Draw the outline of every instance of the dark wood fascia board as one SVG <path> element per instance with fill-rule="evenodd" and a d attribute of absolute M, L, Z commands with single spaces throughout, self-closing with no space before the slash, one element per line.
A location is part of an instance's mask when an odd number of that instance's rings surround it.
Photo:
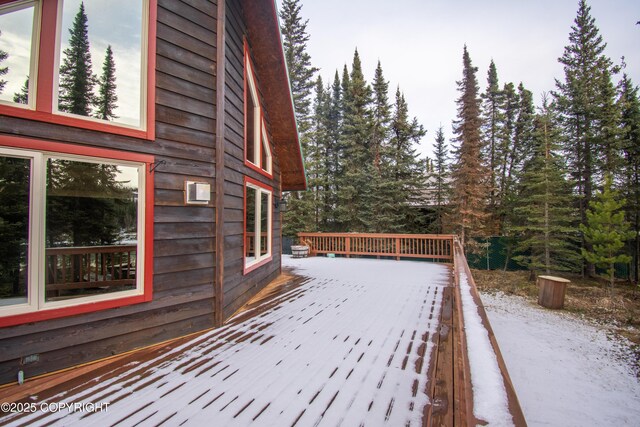
<path fill-rule="evenodd" d="M 270 121 L 273 144 L 280 164 L 282 184 L 282 189 L 286 191 L 297 190 L 305 190 L 307 185 L 304 162 L 298 134 L 292 95 L 282 43 L 276 6 L 274 0 L 262 0 L 258 1 L 242 0 L 242 6 L 244 11 L 255 69 L 260 79 L 265 105 Z"/>

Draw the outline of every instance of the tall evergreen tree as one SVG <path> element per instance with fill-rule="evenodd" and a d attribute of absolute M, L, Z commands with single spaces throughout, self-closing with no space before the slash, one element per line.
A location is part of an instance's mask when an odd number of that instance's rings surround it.
<path fill-rule="evenodd" d="M 569 36 L 569 44 L 565 47 L 563 55 L 558 61 L 564 66 L 564 81 L 555 80 L 557 90 L 555 94 L 563 137 L 563 146 L 575 186 L 574 191 L 578 196 L 578 206 L 582 224 L 587 222 L 587 209 L 592 198 L 594 185 L 598 183 L 598 177 L 603 175 L 613 162 L 606 160 L 607 153 L 611 153 L 611 140 L 601 125 L 608 123 L 607 110 L 610 103 L 609 99 L 613 94 L 606 90 L 612 70 L 611 60 L 603 54 L 606 46 L 595 23 L 595 19 L 590 14 L 590 9 L 585 0 L 580 0 L 576 17 Z M 585 272 L 591 275 L 595 272 L 593 264 L 587 264 Z M 587 251 L 591 251 L 590 243 L 585 241 L 583 245 Z"/>
<path fill-rule="evenodd" d="M 373 159 L 371 153 L 372 115 L 372 93 L 371 88 L 365 80 L 357 49 L 354 54 L 352 69 L 347 82 L 343 78 L 343 85 L 347 85 L 347 90 L 343 97 L 344 107 L 342 142 L 344 149 L 343 158 L 343 173 L 338 194 L 338 204 L 336 213 L 344 230 L 365 232 L 369 230 L 373 219 L 371 207 L 366 204 L 372 192 L 372 184 L 370 178 L 373 174 Z"/>
<path fill-rule="evenodd" d="M 60 71 L 59 109 L 66 112 L 85 116 L 89 116 L 95 103 L 94 86 L 97 79 L 93 73 L 88 35 L 88 20 L 85 10 L 84 3 L 81 3 L 72 25 L 69 30 L 70 34 L 69 47 L 64 50 L 64 56 Z"/>
<path fill-rule="evenodd" d="M 629 242 L 630 252 L 632 257 L 631 270 L 631 278 L 638 284 L 640 261 L 640 141 L 640 101 L 638 93 L 638 87 L 634 85 L 628 75 L 624 73 L 619 85 L 619 97 L 618 102 L 621 115 L 620 140 L 623 157 L 622 161 L 623 181 L 623 195 L 627 201 L 626 212 L 627 221 L 629 221 L 634 232 L 634 238 Z"/>
<path fill-rule="evenodd" d="M 447 196 L 449 193 L 449 184 L 450 184 L 447 147 L 442 125 L 440 126 L 436 134 L 434 147 L 434 152 L 433 169 L 429 175 L 431 200 L 434 206 L 435 211 L 435 215 L 433 223 L 431 227 L 431 231 L 438 234 L 444 233 L 444 223 L 445 211 L 447 207 Z"/>
<path fill-rule="evenodd" d="M 281 28 L 285 58 L 287 63 L 298 124 L 300 133 L 304 134 L 310 125 L 312 96 L 317 68 L 311 65 L 311 58 L 307 50 L 307 45 L 309 38 L 307 31 L 308 20 L 303 20 L 301 16 L 302 5 L 299 0 L 284 0 L 280 9 Z"/>
<path fill-rule="evenodd" d="M 388 97 L 388 83 L 384 77 L 380 61 L 378 61 L 374 76 L 374 80 L 372 85 L 373 93 L 372 116 L 371 155 L 373 166 L 371 179 L 372 189 L 371 193 L 367 195 L 364 203 L 372 209 L 372 222 L 369 231 L 374 232 L 384 232 L 390 229 L 393 220 L 389 214 L 394 208 L 388 196 L 392 191 L 386 180 L 386 169 L 383 164 L 383 157 L 390 133 L 391 109 Z"/>
<path fill-rule="evenodd" d="M 460 96 L 457 100 L 457 118 L 453 125 L 454 141 L 458 144 L 453 151 L 455 161 L 452 170 L 452 189 L 451 194 L 452 222 L 462 242 L 467 249 L 475 249 L 473 238 L 483 234 L 486 217 L 486 198 L 488 188 L 487 181 L 489 173 L 482 159 L 481 152 L 482 147 L 479 90 L 476 76 L 477 68 L 473 66 L 465 44 L 463 52 L 463 78 L 457 83 Z"/>
<path fill-rule="evenodd" d="M 115 64 L 111 44 L 107 47 L 101 75 L 98 82 L 98 96 L 96 102 L 97 111 L 96 112 L 96 117 L 103 120 L 112 120 L 118 118 L 115 114 L 118 98 L 116 92 L 116 87 Z"/>
<path fill-rule="evenodd" d="M 422 218 L 417 208 L 424 205 L 424 190 L 426 185 L 425 172 L 425 163 L 420 161 L 415 147 L 426 133 L 415 117 L 410 119 L 408 107 L 404 94 L 397 88 L 390 128 L 391 135 L 388 145 L 384 151 L 382 166 L 381 194 L 384 194 L 384 200 L 380 202 L 386 207 L 381 214 L 385 219 L 386 223 L 383 232 L 409 232 L 416 233 L 422 231 Z"/>
<path fill-rule="evenodd" d="M 29 78 L 27 75 L 27 77 L 24 84 L 21 89 L 19 93 L 14 93 L 13 101 L 16 103 L 24 104 L 28 104 L 28 98 L 29 82 Z"/>
<path fill-rule="evenodd" d="M 503 90 L 503 100 L 501 120 L 499 131 L 498 160 L 496 164 L 498 168 L 497 179 L 498 186 L 495 217 L 491 223 L 490 233 L 495 233 L 502 234 L 504 230 L 505 214 L 507 209 L 506 202 L 511 183 L 510 170 L 510 166 L 517 151 L 515 145 L 515 132 L 520 100 L 514 84 L 510 82 L 504 85 Z"/>
<path fill-rule="evenodd" d="M 483 148 L 483 154 L 487 160 L 487 165 L 489 169 L 489 178 L 488 182 L 489 194 L 488 209 L 493 223 L 497 225 L 498 219 L 498 210 L 499 202 L 497 172 L 500 170 L 499 165 L 501 159 L 500 150 L 500 130 L 502 125 L 504 114 L 504 92 L 500 90 L 497 70 L 494 61 L 491 59 L 487 77 L 487 87 L 485 92 L 482 96 L 482 109 L 483 137 L 484 141 Z"/>
<path fill-rule="evenodd" d="M 0 77 L 5 75 L 9 72 L 8 66 L 2 67 L 2 63 L 8 58 L 8 54 L 7 52 L 0 49 Z M 7 82 L 7 81 L 0 78 L 0 93 L 2 93 Z M 0 30 L 0 32 L 0 37 L 2 34 Z"/>
<path fill-rule="evenodd" d="M 579 263 L 576 249 L 574 220 L 576 215 L 571 202 L 570 187 L 564 178 L 566 172 L 564 162 L 559 150 L 559 132 L 554 123 L 553 114 L 543 94 L 543 103 L 534 125 L 532 155 L 525 163 L 517 197 L 514 204 L 514 214 L 519 220 L 512 230 L 517 234 L 516 261 L 525 266 L 532 272 L 545 272 L 574 270 Z"/>
<path fill-rule="evenodd" d="M 615 263 L 629 263 L 632 259 L 622 251 L 626 241 L 632 237 L 629 228 L 629 224 L 625 221 L 623 209 L 625 202 L 619 198 L 618 192 L 613 187 L 612 176 L 606 175 L 602 192 L 597 194 L 587 213 L 587 224 L 580 224 L 580 229 L 583 233 L 586 241 L 590 243 L 590 249 L 582 249 L 582 254 L 588 262 L 602 268 L 606 267 L 611 291 L 613 291 L 615 278 Z"/>

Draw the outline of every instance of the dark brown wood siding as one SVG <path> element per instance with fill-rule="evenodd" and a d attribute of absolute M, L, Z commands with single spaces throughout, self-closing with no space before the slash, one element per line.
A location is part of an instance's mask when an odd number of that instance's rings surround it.
<path fill-rule="evenodd" d="M 244 266 L 244 177 L 248 176 L 272 188 L 274 197 L 280 197 L 280 171 L 278 161 L 272 146 L 273 160 L 273 180 L 247 167 L 244 162 L 244 43 L 245 36 L 251 47 L 251 35 L 247 33 L 244 16 L 240 0 L 228 0 L 227 5 L 227 28 L 226 47 L 227 51 L 226 76 L 226 99 L 225 172 L 225 237 L 224 292 L 223 311 L 225 319 L 230 316 L 268 283 L 280 274 L 281 264 L 281 214 L 273 211 L 273 234 L 272 250 L 273 258 L 271 262 L 247 274 L 243 274 Z M 260 91 L 260 76 L 256 75 L 257 85 Z M 265 120 L 269 128 L 269 118 L 265 113 Z"/>
<path fill-rule="evenodd" d="M 215 175 L 215 119 L 216 3 L 208 0 L 158 0 L 156 74 L 156 141 L 149 141 L 15 118 L 0 116 L 0 134 L 25 136 L 51 141 L 156 155 L 156 161 L 165 160 L 155 171 L 154 268 L 153 298 L 151 302 L 85 314 L 0 329 L 0 384 L 15 381 L 19 370 L 24 370 L 26 378 L 85 362 L 208 328 L 213 326 L 215 219 L 213 201 L 207 206 L 184 206 L 184 180 L 206 181 L 213 186 Z M 24 366 L 20 364 L 22 357 L 39 354 L 39 361 Z"/>

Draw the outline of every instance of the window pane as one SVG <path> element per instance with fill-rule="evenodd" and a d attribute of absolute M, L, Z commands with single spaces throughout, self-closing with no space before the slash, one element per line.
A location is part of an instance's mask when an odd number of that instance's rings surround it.
<path fill-rule="evenodd" d="M 60 57 L 58 109 L 64 112 L 107 120 L 138 127 L 141 125 L 142 70 L 142 32 L 143 28 L 142 11 L 142 1 L 121 0 L 97 1 L 65 0 L 63 8 Z M 110 50 L 112 60 L 108 60 Z"/>
<path fill-rule="evenodd" d="M 247 102 L 246 109 L 246 116 L 245 120 L 246 132 L 246 159 L 251 162 L 255 164 L 256 163 L 255 140 L 255 135 L 256 107 L 253 101 L 253 98 L 250 92 L 250 84 L 247 84 L 247 90 L 248 92 L 245 97 Z"/>
<path fill-rule="evenodd" d="M 270 152 L 269 143 L 266 135 L 264 131 L 260 134 L 262 135 L 261 142 L 262 140 L 261 151 L 261 168 L 267 172 L 270 172 Z"/>
<path fill-rule="evenodd" d="M 138 208 L 138 169 L 134 167 L 100 163 L 92 163 L 51 157 L 47 162 L 46 219 L 45 300 L 49 301 L 128 290 L 136 288 L 136 261 L 138 234 L 137 226 Z"/>
<path fill-rule="evenodd" d="M 269 223 L 268 219 L 269 209 L 269 198 L 267 193 L 261 193 L 260 196 L 261 208 L 260 212 L 261 230 L 261 255 L 267 254 L 268 250 L 268 237 Z"/>
<path fill-rule="evenodd" d="M 30 201 L 31 161 L 28 159 L 0 156 L 0 306 L 27 303 L 27 284 L 28 276 L 27 272 L 29 241 L 29 213 Z"/>
<path fill-rule="evenodd" d="M 251 262 L 257 258 L 256 251 L 257 244 L 256 243 L 256 236 L 255 232 L 256 226 L 256 196 L 257 190 L 247 186 L 246 191 L 245 226 L 246 236 L 245 248 L 246 262 Z"/>
<path fill-rule="evenodd" d="M 19 3 L 0 7 L 0 101 L 28 104 L 29 75 L 32 57 L 32 35 L 34 15 L 34 8 L 32 3 Z"/>

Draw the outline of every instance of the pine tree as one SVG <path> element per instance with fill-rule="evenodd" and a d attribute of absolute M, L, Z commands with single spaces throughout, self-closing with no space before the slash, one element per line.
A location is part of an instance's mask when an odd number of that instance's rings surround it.
<path fill-rule="evenodd" d="M 24 84 L 21 89 L 19 93 L 14 93 L 13 101 L 16 103 L 24 104 L 28 104 L 29 79 L 29 76 L 27 76 Z"/>
<path fill-rule="evenodd" d="M 619 85 L 619 97 L 618 102 L 621 115 L 620 141 L 623 157 L 622 161 L 623 181 L 623 195 L 627 201 L 626 212 L 626 219 L 631 223 L 635 238 L 629 243 L 632 259 L 630 277 L 638 284 L 640 249 L 640 101 L 638 93 L 638 87 L 634 85 L 628 75 L 624 73 Z"/>
<path fill-rule="evenodd" d="M 60 68 L 60 79 L 59 110 L 66 112 L 86 116 L 91 115 L 92 106 L 95 104 L 94 86 L 97 80 L 96 76 L 92 72 L 92 67 L 88 34 L 88 20 L 83 3 L 81 3 L 79 10 L 74 19 L 72 26 L 69 30 L 70 34 L 69 47 L 64 50 L 63 62 Z"/>
<path fill-rule="evenodd" d="M 594 185 L 598 183 L 598 177 L 603 176 L 612 165 L 612 161 L 605 158 L 612 153 L 611 139 L 602 126 L 609 122 L 607 111 L 613 94 L 607 89 L 612 71 L 611 61 L 603 54 L 606 46 L 595 23 L 595 19 L 590 15 L 590 9 L 585 0 L 580 0 L 577 14 L 569 38 L 569 44 L 565 47 L 563 55 L 558 61 L 564 66 L 564 82 L 556 80 L 557 91 L 555 95 L 563 137 L 563 146 L 575 186 L 574 191 L 578 196 L 577 200 L 582 224 L 587 222 L 587 209 L 592 198 Z M 593 264 L 587 264 L 585 272 L 591 275 L 595 272 Z M 589 253 L 592 249 L 589 242 L 583 242 L 583 246 Z"/>
<path fill-rule="evenodd" d="M 309 38 L 307 31 L 308 20 L 302 21 L 301 12 L 302 5 L 299 0 L 284 0 L 280 11 L 281 27 L 285 57 L 287 63 L 296 113 L 296 117 L 300 133 L 304 134 L 310 125 L 311 105 L 311 97 L 315 81 L 314 77 L 318 69 L 311 65 L 311 58 L 307 50 L 307 45 Z"/>
<path fill-rule="evenodd" d="M 613 182 L 610 175 L 606 175 L 603 189 L 593 200 L 587 213 L 587 224 L 580 224 L 580 229 L 584 235 L 585 240 L 591 244 L 589 249 L 582 248 L 582 255 L 587 261 L 601 268 L 606 268 L 611 291 L 613 291 L 615 279 L 615 263 L 628 263 L 632 258 L 622 252 L 625 242 L 633 237 L 629 229 L 629 224 L 625 221 L 623 208 L 625 204 L 624 200 L 619 200 L 618 192 L 613 187 Z"/>
<path fill-rule="evenodd" d="M 477 68 L 473 67 L 466 45 L 463 52 L 463 79 L 457 82 L 460 96 L 457 100 L 457 118 L 454 122 L 454 140 L 458 145 L 453 152 L 455 159 L 452 171 L 452 187 L 451 196 L 452 222 L 465 248 L 472 250 L 476 247 L 473 238 L 482 235 L 487 216 L 486 211 L 486 196 L 488 192 L 487 182 L 489 173 L 482 159 L 481 152 L 482 142 L 481 138 L 480 101 L 478 94 L 479 90 L 476 76 Z"/>
<path fill-rule="evenodd" d="M 440 234 L 444 232 L 444 224 L 445 210 L 447 206 L 447 196 L 449 193 L 449 173 L 447 148 L 442 125 L 440 126 L 436 134 L 434 148 L 434 154 L 435 158 L 433 162 L 433 168 L 429 176 L 431 198 L 435 211 L 435 217 L 431 229 L 434 233 Z"/>
<path fill-rule="evenodd" d="M 563 159 L 559 151 L 559 133 L 545 95 L 543 95 L 543 103 L 534 125 L 532 155 L 525 163 L 517 197 L 514 204 L 514 214 L 520 221 L 512 228 L 517 237 L 516 251 L 520 254 L 513 259 L 533 272 L 545 272 L 574 270 L 578 264 L 574 224 L 575 212 L 571 203 L 570 187 L 564 177 L 566 173 Z"/>
<path fill-rule="evenodd" d="M 497 182 L 498 186 L 497 195 L 497 205 L 490 232 L 495 233 L 502 234 L 504 230 L 505 215 L 507 211 L 506 202 L 511 183 L 510 171 L 510 166 L 513 162 L 514 157 L 517 153 L 515 145 L 515 133 L 520 100 L 517 92 L 513 83 L 510 82 L 505 84 L 502 91 L 503 95 L 503 100 L 501 122 L 499 129 L 499 143 L 497 152 L 499 157 L 497 163 L 498 170 Z"/>
<path fill-rule="evenodd" d="M 116 92 L 116 87 L 115 64 L 111 47 L 111 44 L 107 47 L 101 75 L 98 82 L 98 95 L 96 105 L 97 106 L 96 117 L 103 120 L 113 120 L 117 118 L 114 111 L 117 107 L 118 98 Z"/>
<path fill-rule="evenodd" d="M 1 65 L 8 57 L 8 53 L 0 49 L 0 77 L 5 75 L 7 74 L 9 70 L 7 66 L 3 67 Z M 0 78 L 0 93 L 2 93 L 7 82 L 7 81 Z M 0 30 L 0 32 L 0 37 L 2 34 Z"/>
<path fill-rule="evenodd" d="M 487 160 L 487 164 L 489 169 L 489 178 L 488 182 L 489 192 L 488 210 L 494 224 L 498 224 L 498 209 L 499 203 L 497 178 L 496 173 L 500 170 L 499 165 L 501 157 L 500 152 L 500 129 L 504 118 L 504 92 L 500 90 L 497 70 L 494 61 L 491 59 L 487 77 L 487 87 L 485 92 L 482 96 L 483 103 L 482 108 L 483 138 L 484 142 L 483 147 L 483 154 Z"/>

